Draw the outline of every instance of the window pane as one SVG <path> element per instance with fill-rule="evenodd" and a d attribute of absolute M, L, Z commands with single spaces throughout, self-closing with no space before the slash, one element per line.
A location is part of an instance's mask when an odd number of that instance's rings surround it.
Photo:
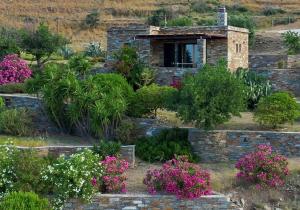
<path fill-rule="evenodd" d="M 168 43 L 164 44 L 164 66 L 167 67 L 174 67 L 175 65 L 175 44 L 173 43 Z"/>

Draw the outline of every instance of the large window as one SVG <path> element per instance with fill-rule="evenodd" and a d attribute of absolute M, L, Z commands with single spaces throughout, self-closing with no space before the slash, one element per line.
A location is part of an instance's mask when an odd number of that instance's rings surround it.
<path fill-rule="evenodd" d="M 198 49 L 197 44 L 185 43 L 168 43 L 164 44 L 164 66 L 167 67 L 174 67 L 189 68 L 193 68 L 197 66 L 197 64 L 200 60 L 199 50 Z"/>

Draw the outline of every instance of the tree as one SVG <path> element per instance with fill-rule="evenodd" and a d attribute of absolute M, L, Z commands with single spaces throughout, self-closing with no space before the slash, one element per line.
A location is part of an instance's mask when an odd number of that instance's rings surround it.
<path fill-rule="evenodd" d="M 50 31 L 48 26 L 42 23 L 38 27 L 36 31 L 32 31 L 24 30 L 21 31 L 21 48 L 28 53 L 32 54 L 35 58 L 37 63 L 38 68 L 41 70 L 43 66 L 50 58 L 50 57 L 53 53 L 58 51 L 61 47 L 65 46 L 68 42 L 65 38 L 60 35 L 53 33 Z"/>
<path fill-rule="evenodd" d="M 68 62 L 70 69 L 75 71 L 77 73 L 82 77 L 84 77 L 90 72 L 91 64 L 87 58 L 83 55 L 79 54 L 80 55 L 76 55 L 72 56 Z"/>
<path fill-rule="evenodd" d="M 202 127 L 206 129 L 212 129 L 217 125 L 228 121 L 232 115 L 239 116 L 241 111 L 244 109 L 244 90 L 245 88 L 241 81 L 231 74 L 224 62 L 219 62 L 216 66 L 206 65 L 194 76 L 189 76 L 184 79 L 183 86 L 179 93 L 179 99 L 177 109 L 179 116 L 186 122 L 195 122 L 197 127 Z"/>
<path fill-rule="evenodd" d="M 275 128 L 287 122 L 292 124 L 299 116 L 300 118 L 300 106 L 298 105 L 296 101 L 291 94 L 284 92 L 278 92 L 264 98 L 259 102 L 254 116 L 256 121 L 260 124 L 270 127 Z"/>

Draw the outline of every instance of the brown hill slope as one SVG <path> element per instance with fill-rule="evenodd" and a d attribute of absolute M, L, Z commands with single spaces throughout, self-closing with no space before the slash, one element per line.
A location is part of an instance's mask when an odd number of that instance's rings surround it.
<path fill-rule="evenodd" d="M 147 16 L 153 11 L 161 6 L 170 6 L 176 9 L 180 8 L 183 11 L 188 8 L 191 2 L 198 1 L 206 1 L 204 0 L 1 0 L 0 9 L 0 25 L 19 28 L 26 26 L 25 20 L 30 20 L 34 22 L 45 22 L 49 24 L 51 28 L 71 39 L 75 48 L 80 48 L 90 41 L 101 41 L 105 48 L 106 38 L 106 33 L 107 27 L 117 24 L 122 25 L 133 22 L 144 22 Z M 300 0 L 227 0 L 226 4 L 243 4 L 253 11 L 259 11 L 266 6 L 277 6 L 290 11 L 300 11 Z M 101 13 L 101 25 L 94 29 L 83 28 L 82 23 L 88 13 L 94 9 L 99 9 Z M 210 2 L 215 2 L 218 0 L 210 0 Z"/>

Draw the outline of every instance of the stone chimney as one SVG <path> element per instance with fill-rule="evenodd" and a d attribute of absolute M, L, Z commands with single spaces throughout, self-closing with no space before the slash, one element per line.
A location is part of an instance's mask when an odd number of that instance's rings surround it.
<path fill-rule="evenodd" d="M 219 6 L 218 13 L 218 26 L 227 26 L 228 24 L 227 17 L 227 13 L 226 8 L 225 6 L 221 6 L 220 8 Z"/>

